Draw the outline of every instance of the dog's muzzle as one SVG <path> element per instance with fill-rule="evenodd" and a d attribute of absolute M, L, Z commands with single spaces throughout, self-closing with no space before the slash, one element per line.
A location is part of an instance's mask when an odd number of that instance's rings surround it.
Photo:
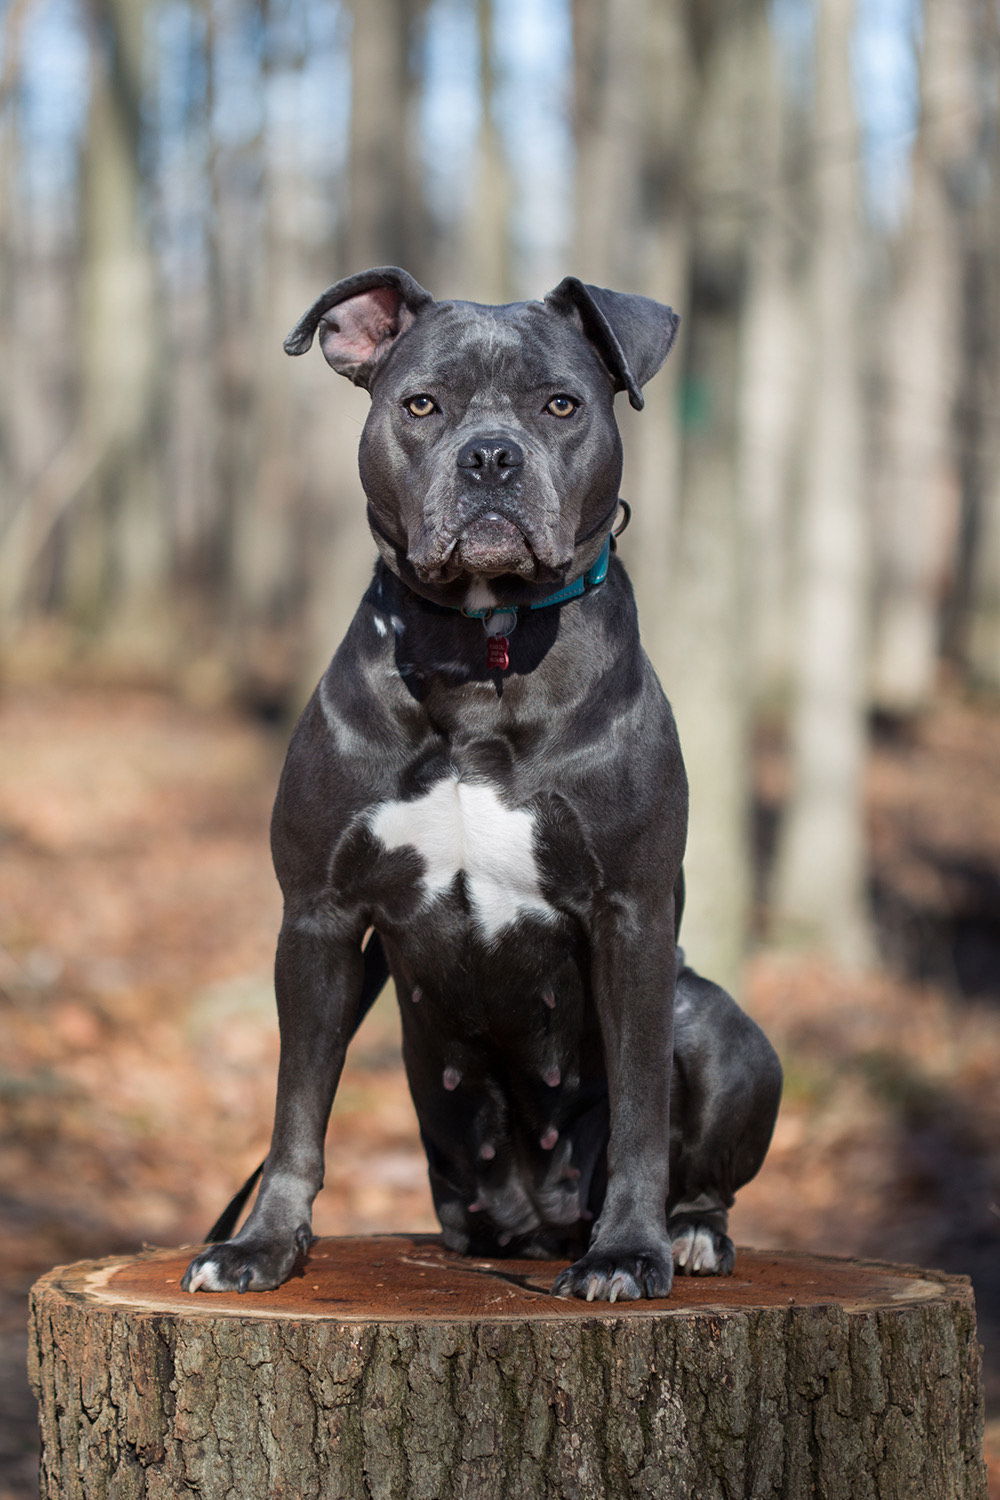
<path fill-rule="evenodd" d="M 425 582 L 450 583 L 461 577 L 484 578 L 511 576 L 531 582 L 561 581 L 572 560 L 572 547 L 563 545 L 547 504 L 530 474 L 530 465 L 521 446 L 508 433 L 476 434 L 457 449 L 447 496 L 437 489 L 417 527 L 410 532 L 406 559 Z"/>
<path fill-rule="evenodd" d="M 459 533 L 450 562 L 457 572 L 486 577 L 508 574 L 532 579 L 537 576 L 539 563 L 525 535 L 515 522 L 492 509 L 475 518 Z"/>
<path fill-rule="evenodd" d="M 558 544 L 541 528 L 522 517 L 512 495 L 510 504 L 492 491 L 473 506 L 466 494 L 459 497 L 437 523 L 426 516 L 410 539 L 406 557 L 418 575 L 426 581 L 449 583 L 463 576 L 488 578 L 510 575 L 532 582 L 561 581 L 572 559 L 572 549 L 565 558 L 559 553 Z"/>

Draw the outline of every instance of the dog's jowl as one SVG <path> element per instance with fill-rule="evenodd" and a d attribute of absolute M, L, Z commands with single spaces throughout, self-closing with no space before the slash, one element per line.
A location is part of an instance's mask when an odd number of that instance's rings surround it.
<path fill-rule="evenodd" d="M 275 1127 L 256 1203 L 242 1231 L 195 1258 L 183 1283 L 189 1290 L 270 1289 L 286 1278 L 311 1240 L 311 1204 L 322 1183 L 325 1132 L 348 1041 L 390 971 L 402 1009 L 404 1057 L 446 1245 L 467 1254 L 571 1258 L 553 1289 L 561 1295 L 612 1300 L 667 1295 L 673 1273 L 728 1274 L 734 1261 L 726 1216 L 736 1190 L 760 1168 L 780 1095 L 780 1068 L 768 1041 L 726 993 L 688 968 L 678 946 L 687 804 L 683 765 L 670 709 L 640 644 L 631 587 L 612 546 L 620 516 L 621 445 L 612 409 L 616 391 L 634 404 L 667 355 L 679 320 L 662 304 L 566 280 L 541 301 L 498 307 L 435 300 L 402 270 L 382 267 L 330 287 L 285 341 L 295 355 L 318 339 L 328 364 L 369 390 L 373 405 L 361 439 L 360 466 L 379 563 L 348 632 L 296 729 L 276 799 L 272 852 L 286 903 L 275 968 L 281 1044 Z"/>

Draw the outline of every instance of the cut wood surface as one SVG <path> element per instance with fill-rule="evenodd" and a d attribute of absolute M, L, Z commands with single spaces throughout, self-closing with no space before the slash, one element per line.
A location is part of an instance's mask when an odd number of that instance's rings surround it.
<path fill-rule="evenodd" d="M 686 1500 L 821 1496 L 825 1500 L 985 1500 L 982 1396 L 972 1294 L 967 1279 L 907 1267 L 789 1253 L 741 1250 L 732 1278 L 677 1278 L 669 1300 L 612 1305 L 555 1299 L 548 1294 L 558 1263 L 464 1259 L 448 1252 L 433 1237 L 392 1236 L 317 1240 L 300 1275 L 272 1293 L 187 1295 L 178 1286 L 192 1250 L 163 1250 L 58 1268 L 37 1282 L 32 1295 L 31 1376 L 39 1401 L 43 1445 L 41 1495 L 47 1500 L 180 1496 L 345 1500 L 469 1500 L 643 1496 Z"/>

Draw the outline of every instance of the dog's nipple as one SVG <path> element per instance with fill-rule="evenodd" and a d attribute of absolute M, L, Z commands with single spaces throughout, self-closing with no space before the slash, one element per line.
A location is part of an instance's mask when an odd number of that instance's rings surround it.
<path fill-rule="evenodd" d="M 559 1138 L 559 1132 L 554 1126 L 550 1126 L 540 1139 L 540 1145 L 543 1150 L 552 1150 Z"/>
<path fill-rule="evenodd" d="M 556 1000 L 554 992 L 551 990 L 546 990 L 542 996 L 543 1003 L 550 1009 L 554 1009 L 556 1004 Z"/>
<path fill-rule="evenodd" d="M 491 1143 L 487 1142 L 481 1146 L 478 1154 L 480 1159 L 486 1161 L 490 1161 L 494 1159 L 496 1155 L 496 1147 Z"/>
<path fill-rule="evenodd" d="M 449 1091 L 453 1091 L 458 1087 L 462 1076 L 460 1071 L 456 1067 L 448 1066 L 443 1073 L 443 1084 L 445 1089 Z"/>
<path fill-rule="evenodd" d="M 421 1002 L 423 998 L 423 991 L 418 987 L 413 989 L 411 996 L 412 1003 L 417 1004 Z"/>
<path fill-rule="evenodd" d="M 543 1080 L 548 1087 L 555 1088 L 559 1087 L 561 1080 L 561 1072 L 557 1065 L 549 1068 L 542 1074 Z"/>

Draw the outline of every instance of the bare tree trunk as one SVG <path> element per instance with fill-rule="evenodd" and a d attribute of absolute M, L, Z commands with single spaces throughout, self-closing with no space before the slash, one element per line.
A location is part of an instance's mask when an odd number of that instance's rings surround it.
<path fill-rule="evenodd" d="M 189 87 L 175 135 L 165 144 L 185 166 L 179 171 L 160 170 L 156 178 L 162 254 L 169 262 L 180 243 L 187 251 L 184 275 L 165 277 L 171 294 L 166 310 L 172 354 L 161 441 L 162 459 L 168 477 L 174 552 L 171 606 L 181 624 L 184 646 L 177 667 L 186 691 L 212 702 L 229 692 L 220 651 L 220 624 L 225 602 L 225 581 L 219 570 L 219 512 L 223 510 L 220 453 L 230 436 L 224 426 L 218 401 L 222 281 L 216 273 L 218 244 L 217 177 L 222 148 L 213 137 L 216 34 L 212 0 L 188 0 L 182 12 L 187 29 Z M 197 252 L 190 248 L 196 234 Z"/>
<path fill-rule="evenodd" d="M 584 279 L 602 285 L 627 287 L 635 273 L 634 250 L 628 229 L 639 221 L 638 204 L 639 178 L 637 146 L 642 112 L 642 69 L 645 10 L 643 0 L 573 0 L 574 65 L 574 129 L 576 148 L 574 239 L 574 271 Z"/>
<path fill-rule="evenodd" d="M 941 560 L 952 554 L 958 498 L 958 478 L 953 415 L 961 365 L 962 285 L 955 268 L 962 263 L 964 231 L 961 192 L 972 156 L 975 126 L 970 7 L 947 0 L 924 0 L 919 130 L 912 166 L 911 200 L 898 245 L 898 279 L 890 310 L 884 371 L 885 429 L 877 507 L 880 579 L 873 665 L 873 698 L 885 712 L 906 716 L 925 706 L 933 687 L 939 643 L 941 590 L 945 571 Z"/>
<path fill-rule="evenodd" d="M 347 273 L 378 264 L 400 263 L 419 278 L 427 276 L 425 262 L 428 240 L 415 146 L 420 137 L 416 122 L 424 81 L 417 67 L 425 7 L 421 0 L 353 0 L 351 129 L 348 174 Z M 307 435 L 307 443 L 316 455 L 316 480 L 311 489 L 310 537 L 313 548 L 307 575 L 306 646 L 298 696 L 310 690 L 355 610 L 360 591 L 371 572 L 375 553 L 364 519 L 364 502 L 356 472 L 357 439 L 368 401 L 360 391 L 353 399 L 341 386 L 334 410 L 327 406 L 322 429 Z M 332 474 L 327 458 L 332 451 L 342 458 Z M 313 369 L 311 380 L 322 381 L 323 373 Z"/>
<path fill-rule="evenodd" d="M 690 238 L 689 192 L 686 159 L 686 131 L 694 101 L 690 47 L 683 7 L 677 0 L 646 0 L 644 21 L 638 32 L 643 46 L 635 88 L 643 104 L 635 147 L 638 162 L 637 221 L 629 234 L 619 233 L 622 242 L 632 242 L 634 263 L 630 286 L 673 307 L 683 315 L 680 339 L 661 373 L 645 392 L 646 406 L 638 415 L 624 407 L 620 420 L 625 444 L 624 494 L 633 506 L 633 522 L 621 549 L 636 588 L 645 647 L 658 672 L 664 677 L 670 667 L 671 613 L 667 602 L 672 592 L 681 484 L 681 438 L 679 407 L 689 310 L 686 305 Z"/>
<path fill-rule="evenodd" d="M 502 303 L 512 298 L 510 223 L 513 186 L 504 142 L 496 120 L 494 62 L 495 9 L 492 0 L 476 0 L 479 101 L 479 121 L 476 148 L 462 212 L 460 262 L 451 269 L 460 295 L 463 281 L 470 287 L 470 295 L 477 301 Z"/>
<path fill-rule="evenodd" d="M 419 189 L 420 173 L 415 148 L 420 136 L 416 112 L 417 84 L 414 61 L 423 13 L 421 0 L 352 0 L 352 33 L 351 56 L 352 102 L 350 125 L 349 208 L 346 230 L 347 262 L 344 274 L 378 264 L 404 264 L 417 278 L 426 273 L 423 212 Z"/>
<path fill-rule="evenodd" d="M 977 114 L 979 157 L 973 177 L 975 198 L 966 228 L 963 337 L 964 370 L 961 397 L 964 454 L 963 473 L 966 510 L 958 583 L 950 621 L 951 644 L 977 686 L 1000 694 L 1000 431 L 996 420 L 1000 405 L 1000 166 L 997 144 L 1000 139 L 1000 100 L 997 89 L 1000 24 L 995 8 L 982 5 L 976 10 L 977 27 L 972 31 L 968 72 L 971 77 L 978 59 L 981 81 Z"/>
<path fill-rule="evenodd" d="M 738 341 L 745 282 L 745 233 L 737 204 L 744 177 L 740 144 L 745 138 L 749 85 L 745 64 L 748 13 L 717 0 L 691 15 L 690 45 L 701 85 L 695 102 L 691 182 L 690 304 L 684 373 L 685 393 L 682 500 L 676 539 L 676 563 L 670 599 L 668 689 L 677 717 L 691 788 L 689 840 L 685 863 L 688 893 L 682 938 L 694 964 L 724 985 L 738 987 L 747 936 L 749 909 L 749 778 L 745 542 L 737 466 Z"/>
<path fill-rule="evenodd" d="M 301 54 L 290 57 L 279 50 L 281 23 L 270 0 L 262 10 L 264 29 L 261 47 L 261 131 L 258 147 L 261 214 L 259 242 L 251 293 L 253 311 L 246 327 L 226 330 L 238 364 L 249 363 L 248 383 L 254 412 L 252 431 L 247 433 L 246 411 L 237 414 L 246 448 L 247 471 L 232 498 L 229 546 L 231 575 L 227 625 L 229 664 L 240 699 L 263 710 L 280 709 L 295 685 L 299 664 L 296 651 L 307 619 L 302 598 L 304 584 L 303 487 L 295 456 L 302 451 L 302 434 L 294 430 L 291 372 L 282 350 L 282 339 L 301 313 L 292 279 L 297 210 L 303 185 L 296 164 L 295 143 L 282 128 L 280 113 L 273 108 L 275 92 L 302 63 Z"/>
<path fill-rule="evenodd" d="M 972 566 L 971 597 L 968 611 L 966 660 L 973 683 L 994 693 L 1000 692 L 1000 464 L 995 461 L 976 521 L 976 544 Z"/>
<path fill-rule="evenodd" d="M 155 269 L 141 186 L 141 100 L 145 5 L 128 0 L 91 0 L 95 61 L 84 167 L 83 266 L 80 315 L 81 430 L 87 450 L 95 457 L 93 475 L 73 525 L 66 584 L 69 606 L 78 619 L 107 633 L 110 626 L 130 657 L 151 651 L 164 622 L 155 613 L 167 583 L 169 548 L 153 444 L 159 321 Z"/>
<path fill-rule="evenodd" d="M 744 951 L 748 910 L 748 803 L 745 677 L 737 644 L 746 636 L 739 610 L 743 587 L 735 460 L 736 343 L 742 275 L 739 222 L 730 197 L 741 183 L 738 151 L 745 94 L 741 81 L 742 26 L 727 5 L 704 8 L 694 20 L 682 5 L 639 0 L 577 0 L 574 11 L 577 172 L 576 268 L 590 280 L 637 289 L 679 308 L 685 321 L 682 347 L 647 392 L 647 408 L 638 416 L 620 413 L 626 452 L 625 493 L 634 505 L 634 524 L 622 548 L 634 576 L 644 639 L 677 712 L 693 792 L 684 937 L 695 962 L 723 983 L 735 984 Z M 698 416 L 687 426 L 682 459 L 677 400 L 680 379 L 701 398 Z"/>
<path fill-rule="evenodd" d="M 0 28 L 0 203 L 4 207 L 0 217 L 0 369 L 19 372 L 18 382 L 8 381 L 6 409 L 0 409 L 0 538 L 7 547 L 7 531 L 14 521 L 20 498 L 20 482 L 25 476 L 20 432 L 37 392 L 31 389 L 33 371 L 25 372 L 25 352 L 31 360 L 34 348 L 23 349 L 17 321 L 25 293 L 18 276 L 24 256 L 23 221 L 27 208 L 20 190 L 23 145 L 16 101 L 21 75 L 23 32 L 33 0 L 10 0 Z M 10 576 L 8 587 L 0 587 L 0 625 L 16 599 L 18 580 Z M 7 569 L 0 563 L 0 585 L 7 583 Z"/>
<path fill-rule="evenodd" d="M 795 694 L 792 725 L 793 791 L 782 828 L 773 897 L 777 931 L 788 937 L 824 947 L 845 963 L 858 964 L 870 959 L 871 943 L 865 888 L 865 843 L 862 806 L 865 735 L 866 624 L 869 540 L 863 479 L 861 394 L 857 331 L 859 320 L 858 144 L 850 72 L 850 48 L 854 14 L 852 0 L 820 0 L 817 37 L 815 218 L 809 268 L 809 338 L 811 352 L 800 559 Z"/>
<path fill-rule="evenodd" d="M 754 92 L 746 132 L 747 180 L 751 184 L 747 244 L 747 288 L 741 334 L 739 385 L 739 447 L 740 485 L 749 559 L 747 592 L 748 662 L 755 700 L 775 702 L 788 688 L 790 649 L 788 625 L 791 583 L 791 483 L 802 386 L 801 288 L 796 271 L 796 251 L 802 232 L 788 187 L 789 100 L 780 67 L 771 13 L 758 6 L 752 20 L 747 56 Z"/>
<path fill-rule="evenodd" d="M 5 371 L 15 368 L 17 302 L 13 293 L 18 257 L 18 244 L 15 226 L 23 214 L 23 204 L 18 203 L 17 183 L 19 174 L 20 138 L 18 114 L 12 104 L 19 77 L 21 58 L 21 38 L 30 0 L 12 0 L 4 18 L 0 43 L 2 47 L 2 70 L 0 74 L 0 202 L 7 208 L 0 218 L 0 364 Z M 15 490 L 18 462 L 14 411 L 0 411 L 0 537 L 4 533 L 16 507 Z M 11 601 L 10 591 L 4 591 L 0 596 L 5 602 L 0 608 L 6 610 Z"/>

